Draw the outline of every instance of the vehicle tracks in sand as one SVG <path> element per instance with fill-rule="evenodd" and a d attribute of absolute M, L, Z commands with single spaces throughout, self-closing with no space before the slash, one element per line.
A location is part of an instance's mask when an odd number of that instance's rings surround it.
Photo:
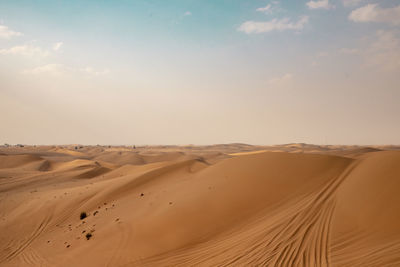
<path fill-rule="evenodd" d="M 332 218 L 335 208 L 335 194 L 338 188 L 346 178 L 359 163 L 355 160 L 341 174 L 331 180 L 317 192 L 304 196 L 299 200 L 289 203 L 274 215 L 266 214 L 226 235 L 195 245 L 152 257 L 139 261 L 130 263 L 131 265 L 160 266 L 172 265 L 177 266 L 194 265 L 199 266 L 252 266 L 256 265 L 269 266 L 330 266 L 330 234 Z"/>
<path fill-rule="evenodd" d="M 11 249 L 11 252 L 2 259 L 0 259 L 0 263 L 3 262 L 7 262 L 12 260 L 18 256 L 34 242 L 44 231 L 50 222 L 52 217 L 49 215 L 43 219 L 29 236 L 27 239 L 23 240 L 19 243 L 15 243 L 11 244 L 10 245 L 9 249 Z"/>

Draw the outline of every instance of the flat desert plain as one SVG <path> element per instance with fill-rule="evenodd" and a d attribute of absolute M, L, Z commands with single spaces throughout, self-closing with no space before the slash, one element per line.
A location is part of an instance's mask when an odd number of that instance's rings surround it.
<path fill-rule="evenodd" d="M 44 146 L 0 147 L 0 266 L 364 266 L 400 266 L 400 148 L 393 146 L 322 146 L 303 144 L 293 144 L 274 146 L 253 146 L 240 144 L 206 146 L 146 146 L 142 147 L 112 146 Z"/>

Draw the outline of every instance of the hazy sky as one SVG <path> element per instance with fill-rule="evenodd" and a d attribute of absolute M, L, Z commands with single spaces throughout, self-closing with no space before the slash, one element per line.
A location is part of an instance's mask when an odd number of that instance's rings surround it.
<path fill-rule="evenodd" d="M 400 144 L 400 1 L 388 0 L 295 0 L 266 1 L 256 0 L 159 0 L 89 1 L 75 0 L 39 1 L 1 0 L 0 6 L 0 143 L 51 144 L 206 144 L 240 142 L 255 144 L 273 144 L 295 142 L 326 144 Z"/>

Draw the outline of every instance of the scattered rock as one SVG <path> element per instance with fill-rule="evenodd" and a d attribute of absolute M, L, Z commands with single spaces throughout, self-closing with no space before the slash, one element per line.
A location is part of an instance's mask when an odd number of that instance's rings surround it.
<path fill-rule="evenodd" d="M 92 237 L 92 234 L 91 233 L 87 233 L 85 237 L 86 237 L 87 241 L 88 240 Z"/>
<path fill-rule="evenodd" d="M 81 212 L 80 216 L 80 220 L 82 220 L 87 217 L 87 216 L 86 212 Z"/>

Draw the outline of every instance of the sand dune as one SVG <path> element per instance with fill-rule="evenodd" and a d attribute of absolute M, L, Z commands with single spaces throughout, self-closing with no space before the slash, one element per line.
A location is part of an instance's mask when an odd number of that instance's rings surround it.
<path fill-rule="evenodd" d="M 81 146 L 5 148 L 0 149 L 0 266 L 268 266 L 400 266 L 400 194 L 400 152 L 398 147 L 321 146 L 302 144 L 290 144 L 278 146 L 249 146 L 242 143 L 201 147 L 194 146 L 122 147 Z M 87 217 L 80 220 L 80 212 L 87 212 Z"/>

